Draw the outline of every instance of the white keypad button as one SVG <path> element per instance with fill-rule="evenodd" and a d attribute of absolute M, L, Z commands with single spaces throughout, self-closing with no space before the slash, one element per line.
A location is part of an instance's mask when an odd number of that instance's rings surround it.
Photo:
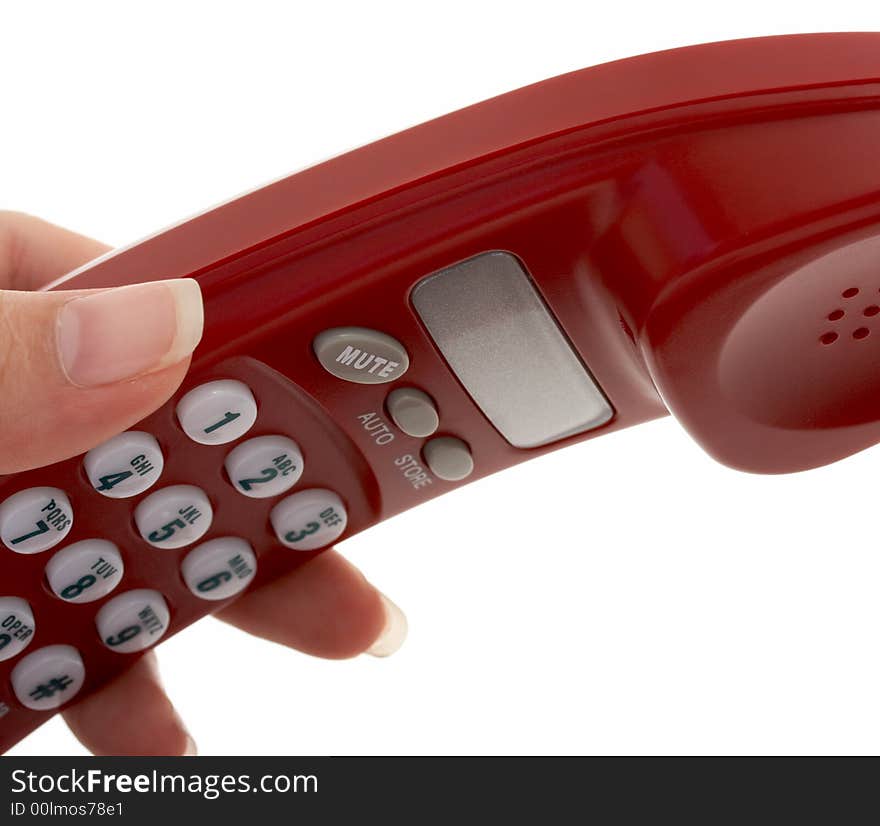
<path fill-rule="evenodd" d="M 347 523 L 347 514 L 345 506 L 339 496 L 333 492 L 325 489 L 310 489 L 292 495 L 283 500 L 274 507 L 270 514 L 270 521 L 280 542 L 290 548 L 306 551 L 323 547 L 335 541 L 344 531 Z"/>
<path fill-rule="evenodd" d="M 157 481 L 163 469 L 164 459 L 159 444 L 153 436 L 145 432 L 129 431 L 118 435 L 88 452 L 84 458 L 84 468 L 91 484 L 98 493 L 114 499 L 134 496 L 148 489 Z"/>
<path fill-rule="evenodd" d="M 7 498 L 0 506 L 0 537 L 5 545 L 12 550 L 24 554 L 32 554 L 44 551 L 62 541 L 69 532 L 72 525 L 73 515 L 70 501 L 62 490 L 51 487 L 36 487 L 21 491 Z"/>
<path fill-rule="evenodd" d="M 211 504 L 203 491 L 195 486 L 185 485 L 175 485 L 158 490 L 139 503 L 134 511 L 135 521 L 143 539 L 156 547 L 174 549 L 183 547 L 200 539 L 210 527 L 213 516 Z"/>
<path fill-rule="evenodd" d="M 137 589 L 123 593 L 109 601 L 99 610 L 95 621 L 100 638 L 107 647 L 119 653 L 130 653 L 143 650 L 157 643 L 165 633 L 169 625 L 170 613 L 166 602 L 159 592 L 148 589 Z"/>
<path fill-rule="evenodd" d="M 34 635 L 34 618 L 29 604 L 23 599 L 16 597 L 0 597 L 0 661 L 5 661 L 14 657 L 26 648 L 32 640 Z"/>
<path fill-rule="evenodd" d="M 101 539 L 88 539 L 73 544 L 55 553 L 46 566 L 46 578 L 52 590 L 59 598 L 72 603 L 87 603 L 100 599 L 115 589 L 122 579 L 124 571 L 124 563 L 117 547 L 114 543 Z"/>
<path fill-rule="evenodd" d="M 81 690 L 85 677 L 85 668 L 80 654 L 74 647 L 67 645 L 51 645 L 37 650 L 26 656 L 16 665 L 11 674 L 11 681 L 15 695 L 22 705 L 33 710 L 48 710 L 56 708 L 71 700 Z"/>
<path fill-rule="evenodd" d="M 298 445 L 292 440 L 284 436 L 270 435 L 250 439 L 234 448 L 225 458 L 225 467 L 229 478 L 236 490 L 248 497 L 259 498 L 266 498 L 278 495 L 287 491 L 297 482 L 302 473 L 304 464 L 302 455 Z"/>
<path fill-rule="evenodd" d="M 182 428 L 191 439 L 201 444 L 210 445 L 226 444 L 244 435 L 254 424 L 257 414 L 257 406 L 253 394 L 245 384 L 236 380 L 217 380 L 200 385 L 187 393 L 179 402 L 176 409 L 178 419 Z"/>
<path fill-rule="evenodd" d="M 250 545 L 245 540 L 235 537 L 223 537 L 211 540 L 197 547 L 186 556 L 181 565 L 181 574 L 191 592 L 197 597 L 208 600 L 223 600 L 233 596 L 245 589 L 255 576 L 257 563 L 256 557 Z"/>

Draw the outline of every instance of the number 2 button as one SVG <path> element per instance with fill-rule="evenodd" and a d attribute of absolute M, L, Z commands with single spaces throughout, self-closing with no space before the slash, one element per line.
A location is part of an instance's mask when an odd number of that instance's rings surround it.
<path fill-rule="evenodd" d="M 177 404 L 176 412 L 179 423 L 189 438 L 201 444 L 210 445 L 226 444 L 237 439 L 248 431 L 256 421 L 257 409 L 256 402 L 249 388 L 242 382 L 235 380 L 216 380 L 201 385 L 187 392 Z"/>
<path fill-rule="evenodd" d="M 297 482 L 303 472 L 303 458 L 298 445 L 289 438 L 277 434 L 250 439 L 234 448 L 225 459 L 225 467 L 229 478 L 236 490 L 248 497 L 257 498 L 267 498 L 286 492 Z"/>

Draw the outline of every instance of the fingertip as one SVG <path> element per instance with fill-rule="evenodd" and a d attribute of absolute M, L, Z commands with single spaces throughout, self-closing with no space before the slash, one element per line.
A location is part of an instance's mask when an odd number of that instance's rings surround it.
<path fill-rule="evenodd" d="M 96 756 L 178 756 L 195 753 L 192 739 L 162 686 L 154 654 L 149 652 L 129 669 L 99 690 L 64 710 L 64 717 L 70 729 L 81 743 Z"/>

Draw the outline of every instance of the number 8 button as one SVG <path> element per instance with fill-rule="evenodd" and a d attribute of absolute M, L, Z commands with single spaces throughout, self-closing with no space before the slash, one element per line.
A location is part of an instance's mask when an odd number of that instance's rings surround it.
<path fill-rule="evenodd" d="M 204 492 L 195 486 L 185 485 L 175 485 L 158 490 L 139 503 L 134 512 L 135 521 L 143 539 L 156 547 L 162 548 L 177 549 L 196 541 L 204 535 L 210 527 L 213 516 L 213 512 L 210 502 Z"/>

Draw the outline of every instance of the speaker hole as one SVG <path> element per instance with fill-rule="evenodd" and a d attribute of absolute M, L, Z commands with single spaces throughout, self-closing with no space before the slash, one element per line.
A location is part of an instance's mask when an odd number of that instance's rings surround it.
<path fill-rule="evenodd" d="M 830 313 L 827 317 L 829 321 L 837 321 L 841 319 L 845 316 L 845 312 L 841 309 L 836 309 Z"/>
<path fill-rule="evenodd" d="M 842 298 L 853 298 L 859 294 L 859 289 L 855 287 L 851 287 L 842 292 Z"/>
<path fill-rule="evenodd" d="M 869 329 L 864 327 L 856 329 L 853 333 L 853 338 L 859 340 L 866 338 L 870 333 Z"/>
<path fill-rule="evenodd" d="M 827 345 L 833 344 L 838 338 L 838 334 L 834 332 L 826 332 L 819 339 L 822 344 Z"/>
<path fill-rule="evenodd" d="M 875 305 L 871 305 L 866 307 L 863 312 L 866 317 L 872 317 L 880 313 L 880 306 Z"/>

